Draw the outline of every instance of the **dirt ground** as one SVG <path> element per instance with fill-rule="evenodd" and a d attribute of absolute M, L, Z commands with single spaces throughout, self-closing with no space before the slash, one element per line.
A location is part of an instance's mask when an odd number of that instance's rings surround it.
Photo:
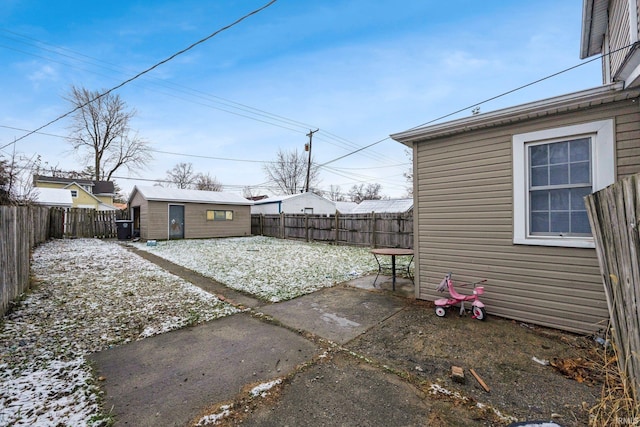
<path fill-rule="evenodd" d="M 415 378 L 415 382 L 423 387 L 435 383 L 478 402 L 489 405 L 507 415 L 528 420 L 553 420 L 564 426 L 583 426 L 588 424 L 588 411 L 597 401 L 601 392 L 601 383 L 591 363 L 597 359 L 596 352 L 597 344 L 590 338 L 490 316 L 484 322 L 461 316 L 452 308 L 444 319 L 435 316 L 432 303 L 417 300 L 412 306 L 347 345 L 353 351 L 364 354 Z M 465 383 L 454 382 L 450 374 L 452 365 L 464 368 Z M 491 390 L 485 391 L 469 370 L 474 370 Z M 534 356 L 539 361 L 548 361 L 550 365 L 544 365 L 534 360 Z"/>
<path fill-rule="evenodd" d="M 601 383 L 591 365 L 596 359 L 597 344 L 590 338 L 490 316 L 485 322 L 471 319 L 470 315 L 461 316 L 452 308 L 444 319 L 435 316 L 433 304 L 425 301 L 414 301 L 404 309 L 338 349 L 331 350 L 328 356 L 307 365 L 291 376 L 266 399 L 236 402 L 235 408 L 244 408 L 240 415 L 227 420 L 224 425 L 270 426 L 275 425 L 350 425 L 359 411 L 372 405 L 357 406 L 357 401 L 370 402 L 367 392 L 381 397 L 380 405 L 374 407 L 380 420 L 395 425 L 466 426 L 505 426 L 517 421 L 552 421 L 562 426 L 587 426 L 589 421 L 589 411 L 601 394 Z M 451 374 L 452 365 L 463 368 L 464 383 L 453 381 Z M 395 405 L 385 405 L 385 399 L 391 392 L 400 395 Z M 490 390 L 486 392 L 471 373 L 472 368 Z M 336 405 L 335 395 L 344 396 Z M 371 414 L 362 414 L 363 419 L 370 419 Z"/>

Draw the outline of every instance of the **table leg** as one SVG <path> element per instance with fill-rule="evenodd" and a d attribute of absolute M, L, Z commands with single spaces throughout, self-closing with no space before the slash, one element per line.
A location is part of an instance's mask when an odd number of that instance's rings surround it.
<path fill-rule="evenodd" d="M 393 255 L 391 256 L 392 262 L 392 287 L 393 291 L 395 291 L 396 281 L 396 270 L 395 255 Z"/>
<path fill-rule="evenodd" d="M 377 263 L 378 263 L 379 268 L 375 279 L 373 283 L 373 287 L 375 287 L 375 285 L 380 274 L 382 270 L 382 265 L 376 254 L 374 254 L 374 258 L 375 258 Z"/>

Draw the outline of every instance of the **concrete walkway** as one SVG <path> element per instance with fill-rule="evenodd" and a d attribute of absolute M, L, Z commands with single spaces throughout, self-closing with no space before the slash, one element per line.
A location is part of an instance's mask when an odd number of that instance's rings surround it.
<path fill-rule="evenodd" d="M 390 280 L 379 280 L 375 290 L 371 286 L 375 276 L 359 279 L 350 285 L 327 288 L 296 299 L 275 304 L 266 304 L 148 253 L 144 257 L 210 292 L 220 295 L 238 305 L 253 308 L 253 312 L 270 316 L 276 321 L 265 321 L 246 312 L 149 338 L 97 353 L 90 357 L 97 374 L 105 379 L 100 385 L 106 393 L 104 405 L 106 411 L 112 410 L 117 425 L 144 426 L 185 426 L 211 405 L 232 400 L 247 386 L 286 376 L 304 363 L 311 361 L 323 351 L 314 340 L 305 339 L 303 332 L 341 344 L 345 344 L 404 308 L 409 300 L 386 292 L 370 292 L 390 287 Z M 398 295 L 412 293 L 412 282 L 400 279 L 397 291 Z M 377 381 L 385 387 L 399 387 L 392 375 L 378 373 L 384 377 Z M 259 425 L 284 425 L 277 422 L 270 424 L 269 416 L 262 414 Z M 294 409 L 288 416 L 293 422 L 296 418 Z M 337 405 L 345 397 L 335 396 Z M 370 397 L 375 405 L 379 395 Z M 403 403 L 399 401 L 393 408 L 401 408 Z M 407 398 L 388 396 L 390 400 Z"/>

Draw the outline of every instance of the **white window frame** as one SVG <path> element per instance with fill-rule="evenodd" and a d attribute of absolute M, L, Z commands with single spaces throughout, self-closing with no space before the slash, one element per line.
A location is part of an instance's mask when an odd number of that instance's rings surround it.
<path fill-rule="evenodd" d="M 532 143 L 540 143 L 563 139 L 574 139 L 582 137 L 591 137 L 592 169 L 592 192 L 600 190 L 615 182 L 615 154 L 614 121 L 610 119 L 588 123 L 513 135 L 512 142 L 513 170 L 513 244 L 568 247 L 595 248 L 592 237 L 564 236 L 535 236 L 529 234 L 529 200 L 528 193 L 529 167 L 527 146 Z"/>

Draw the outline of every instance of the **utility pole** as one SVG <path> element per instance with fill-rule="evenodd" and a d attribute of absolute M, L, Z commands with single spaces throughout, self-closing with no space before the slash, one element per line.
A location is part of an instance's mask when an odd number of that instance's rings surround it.
<path fill-rule="evenodd" d="M 309 192 L 310 171 L 311 163 L 311 156 L 312 140 L 313 134 L 319 130 L 319 129 L 314 130 L 316 131 L 311 131 L 307 134 L 305 135 L 309 137 L 309 143 L 305 145 L 305 151 L 308 151 L 309 155 L 308 156 L 308 163 L 307 174 L 306 179 L 305 192 Z"/>

